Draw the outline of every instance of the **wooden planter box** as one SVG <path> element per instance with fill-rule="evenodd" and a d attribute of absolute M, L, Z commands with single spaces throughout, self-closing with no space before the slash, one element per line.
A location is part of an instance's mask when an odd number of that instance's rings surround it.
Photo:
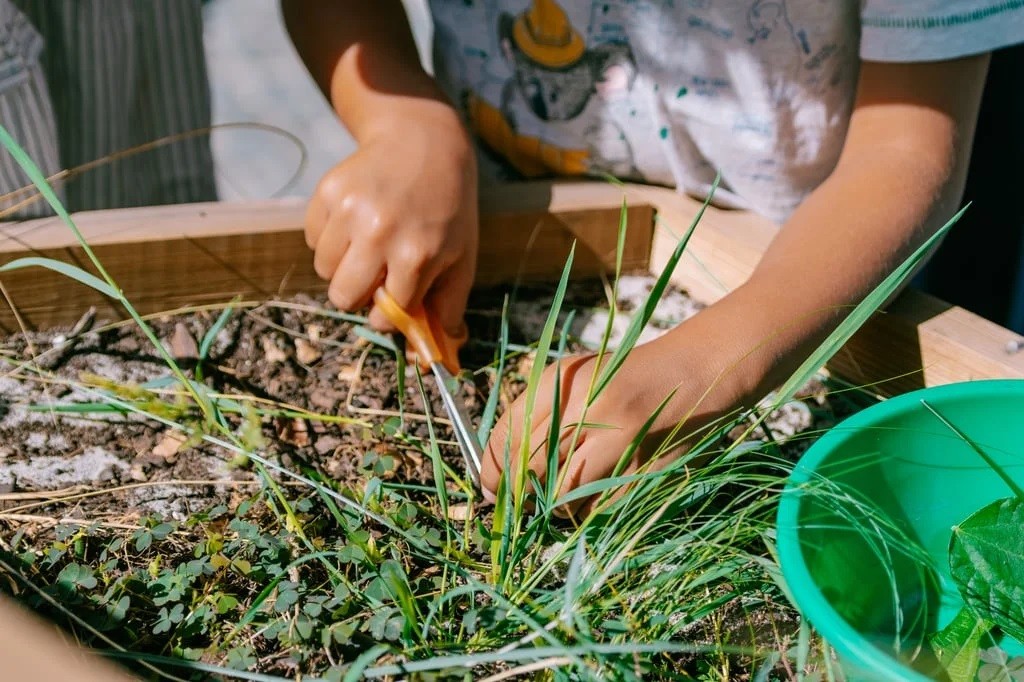
<path fill-rule="evenodd" d="M 312 269 L 312 259 L 302 234 L 304 201 L 266 201 L 243 203 L 215 203 L 92 212 L 76 215 L 76 222 L 112 276 L 142 313 L 155 313 L 189 305 L 223 303 L 237 296 L 253 299 L 326 289 Z M 482 284 L 556 278 L 573 241 L 577 241 L 576 277 L 592 276 L 613 266 L 622 199 L 629 205 L 629 229 L 625 255 L 626 269 L 659 271 L 699 208 L 699 202 L 666 189 L 586 183 L 531 183 L 509 187 L 482 197 L 482 234 L 478 281 Z M 1019 335 L 932 297 L 908 289 L 885 313 L 876 315 L 830 364 L 829 370 L 858 385 L 875 385 L 879 394 L 889 395 L 928 385 L 983 378 L 1024 376 L 1024 354 L 1007 353 L 1006 346 Z M 709 208 L 672 279 L 704 303 L 713 302 L 747 278 L 774 234 L 774 226 L 754 215 Z M 0 274 L 0 289 L 9 303 L 0 310 L 0 327 L 5 331 L 73 324 L 89 306 L 96 306 L 101 316 L 121 318 L 125 313 L 98 293 L 49 270 L 36 268 Z M 0 626 L 6 633 L 23 633 L 21 639 L 2 642 L 0 653 L 15 676 L 57 676 L 72 669 L 80 680 L 122 679 L 115 669 L 85 656 L 6 601 L 0 599 Z M 87 266 L 87 259 L 65 226 L 57 218 L 0 225 L 0 264 L 27 255 L 41 255 Z"/>
<path fill-rule="evenodd" d="M 189 305 L 223 303 L 237 296 L 250 299 L 324 290 L 326 286 L 313 272 L 311 254 L 302 237 L 304 202 L 296 199 L 237 203 L 212 203 L 89 212 L 76 215 L 76 223 L 108 270 L 141 313 L 153 313 Z M 701 204 L 667 189 L 628 185 L 623 188 L 592 182 L 510 184 L 481 197 L 481 245 L 477 281 L 482 284 L 556 278 L 574 239 L 578 242 L 574 277 L 592 276 L 613 266 L 622 199 L 628 204 L 629 228 L 624 260 L 626 269 L 659 271 Z M 1024 377 L 1024 355 L 1007 352 L 1007 344 L 1021 337 L 969 312 L 913 290 L 907 290 L 882 314 L 877 314 L 828 366 L 831 372 L 858 385 L 875 385 L 879 394 L 890 395 L 925 386 L 979 378 Z M 711 303 L 747 279 L 776 230 L 772 224 L 749 213 L 709 208 L 672 279 L 702 302 Z M 89 306 L 97 306 L 101 316 L 122 317 L 123 313 L 112 301 L 77 283 L 47 270 L 35 268 L 0 275 L 7 303 L 0 312 L 0 325 L 6 332 L 74 323 Z M 87 260 L 67 228 L 56 218 L 0 225 L 0 262 L 34 254 L 86 265 Z"/>

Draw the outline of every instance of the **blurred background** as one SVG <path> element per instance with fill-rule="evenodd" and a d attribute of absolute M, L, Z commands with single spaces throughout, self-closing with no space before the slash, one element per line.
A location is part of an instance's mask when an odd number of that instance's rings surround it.
<path fill-rule="evenodd" d="M 215 123 L 240 122 L 257 122 L 281 127 L 301 139 L 309 155 L 306 167 L 294 185 L 286 189 L 284 195 L 309 196 L 323 173 L 352 151 L 355 144 L 336 117 L 295 51 L 284 27 L 278 0 L 208 0 L 204 4 L 204 40 L 212 92 L 213 119 Z M 281 190 L 297 167 L 301 156 L 293 141 L 265 130 L 216 130 L 211 137 L 218 175 L 218 191 L 222 199 L 261 198 L 281 195 Z M 431 30 L 426 0 L 404 0 L 424 62 L 429 65 Z"/>

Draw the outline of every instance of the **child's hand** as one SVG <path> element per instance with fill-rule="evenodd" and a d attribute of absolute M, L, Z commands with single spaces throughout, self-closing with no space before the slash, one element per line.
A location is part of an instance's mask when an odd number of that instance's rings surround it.
<path fill-rule="evenodd" d="M 668 396 L 672 397 L 621 474 L 633 474 L 647 462 L 674 426 L 688 415 L 700 394 L 690 395 L 696 386 L 706 385 L 702 377 L 690 373 L 689 366 L 669 339 L 663 337 L 634 349 L 611 382 L 583 415 L 596 361 L 595 355 L 569 357 L 562 360 L 560 389 L 561 411 L 560 466 L 565 469 L 557 498 L 578 487 L 611 476 L 621 458 L 646 422 Z M 523 436 L 525 397 L 521 395 L 497 422 L 485 450 L 481 480 L 483 489 L 493 496 L 503 468 L 507 440 L 510 466 L 507 476 L 510 485 L 515 478 Z M 536 399 L 531 425 L 529 467 L 543 481 L 547 476 L 547 439 L 551 422 L 556 365 L 545 369 Z M 559 512 L 587 513 L 597 498 L 572 502 Z M 567 462 L 566 457 L 580 418 L 593 427 L 582 429 L 574 452 Z M 677 449 L 651 466 L 660 468 L 682 453 Z M 689 434 L 698 420 L 688 420 L 680 435 Z M 527 482 L 527 491 L 533 493 L 533 485 Z"/>
<path fill-rule="evenodd" d="M 362 139 L 358 151 L 325 174 L 309 204 L 306 217 L 306 243 L 315 250 L 314 265 L 319 276 L 330 281 L 328 297 L 340 310 L 353 311 L 368 305 L 376 288 L 383 284 L 399 305 L 407 309 L 424 301 L 452 336 L 461 336 L 464 310 L 475 272 L 478 238 L 478 225 L 475 158 L 468 138 L 456 119 L 436 115 L 436 111 L 423 111 L 421 115 L 381 125 Z M 385 316 L 375 309 L 370 314 L 370 324 L 381 331 L 393 331 Z"/>

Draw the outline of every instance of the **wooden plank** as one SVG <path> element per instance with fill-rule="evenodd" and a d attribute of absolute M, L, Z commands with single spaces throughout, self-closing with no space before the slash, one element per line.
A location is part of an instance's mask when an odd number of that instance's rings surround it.
<path fill-rule="evenodd" d="M 234 204 L 222 203 L 93 212 L 76 216 L 76 221 L 122 288 L 143 312 L 155 312 L 189 304 L 227 301 L 235 295 L 252 296 L 323 290 L 323 284 L 311 270 L 309 253 L 301 234 L 304 205 L 296 200 Z M 659 269 L 700 208 L 698 201 L 664 188 L 584 182 L 525 183 L 481 193 L 481 249 L 478 282 L 485 283 L 553 277 L 559 274 L 573 239 L 578 239 L 576 274 L 589 275 L 612 266 L 622 198 L 629 204 L 626 267 Z M 989 377 L 1024 377 L 1024 354 L 1007 354 L 1006 344 L 1021 337 L 973 314 L 915 291 L 907 291 L 882 314 L 875 316 L 829 365 L 832 371 L 858 384 L 880 384 L 879 391 L 888 395 L 926 385 Z M 711 207 L 697 229 L 672 279 L 701 301 L 711 303 L 746 280 L 775 233 L 776 226 L 751 214 Z M 97 295 L 60 276 L 34 269 L 4 274 L 0 279 L 28 323 L 39 327 L 72 323 L 87 305 L 105 302 Z M 53 219 L 0 227 L 0 263 L 31 252 L 84 264 L 83 255 L 63 226 Z M 0 313 L 0 325 L 16 329 L 10 310 Z"/>
<path fill-rule="evenodd" d="M 312 270 L 312 258 L 302 236 L 303 201 L 270 201 L 264 202 L 198 204 L 77 213 L 74 221 L 102 263 L 138 310 L 145 314 L 196 304 L 226 302 L 238 295 L 247 298 L 324 291 L 325 285 Z M 522 202 L 510 203 L 505 194 L 482 198 L 481 231 L 478 283 L 491 284 L 513 280 L 549 279 L 561 271 L 574 239 L 577 243 L 575 277 L 590 276 L 613 269 L 621 200 L 549 213 L 544 192 L 524 193 Z M 97 306 L 105 317 L 119 318 L 124 316 L 108 299 L 80 284 L 48 270 L 33 268 L 4 273 L 0 281 L 26 327 L 39 328 L 71 324 L 91 305 Z M 68 229 L 58 219 L 47 219 L 0 225 L 0 264 L 29 254 L 75 263 L 92 271 L 87 257 Z M 637 204 L 627 210 L 632 228 L 625 247 L 624 267 L 645 270 L 649 261 L 653 227 L 653 209 Z M 9 333 L 20 325 L 9 305 L 0 308 L 0 324 Z"/>
<path fill-rule="evenodd" d="M 857 385 L 875 385 L 878 394 L 892 395 L 922 387 L 983 378 L 1024 378 L 1024 353 L 1007 353 L 1007 344 L 1022 339 L 1019 335 L 970 312 L 923 293 L 908 288 L 885 311 L 872 317 L 827 366 L 831 372 Z M 777 230 L 773 224 L 749 213 L 709 208 L 688 245 L 688 252 L 674 274 L 673 281 L 703 302 L 712 303 L 747 279 Z M 658 211 L 658 223 L 652 253 L 652 270 L 660 271 L 677 241 L 666 226 L 673 226 L 672 232 L 682 234 L 701 204 L 695 200 L 678 194 L 644 188 L 636 194 Z"/>
<path fill-rule="evenodd" d="M 99 657 L 85 648 L 75 645 L 67 635 L 4 595 L 0 595 L 0 631 L 4 632 L 0 640 L 0 658 L 3 662 L 3 679 L 8 680 L 60 680 L 73 679 L 77 682 L 129 682 L 136 679 L 125 670 Z"/>

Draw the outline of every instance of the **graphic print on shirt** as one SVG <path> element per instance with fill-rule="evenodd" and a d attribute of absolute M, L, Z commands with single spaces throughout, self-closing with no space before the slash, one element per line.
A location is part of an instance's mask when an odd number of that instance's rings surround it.
<path fill-rule="evenodd" d="M 795 27 L 791 21 L 787 11 L 786 0 L 755 0 L 748 13 L 747 18 L 752 32 L 747 42 L 755 44 L 759 41 L 767 41 L 775 35 L 775 39 L 783 39 L 787 37 L 792 40 L 797 49 L 805 55 L 809 54 L 811 50 L 806 32 Z M 777 36 L 779 31 L 784 31 L 788 36 Z"/>
<path fill-rule="evenodd" d="M 503 84 L 500 103 L 490 103 L 471 89 L 464 96 L 470 127 L 487 148 L 522 176 L 608 174 L 618 177 L 638 176 L 632 149 L 624 132 L 612 118 L 603 114 L 609 101 L 628 95 L 634 83 L 636 66 L 628 41 L 608 41 L 590 45 L 556 0 L 531 0 L 519 14 L 501 12 L 495 25 L 499 46 L 513 75 Z M 555 144 L 526 130 L 539 125 L 557 128 L 559 143 Z"/>

